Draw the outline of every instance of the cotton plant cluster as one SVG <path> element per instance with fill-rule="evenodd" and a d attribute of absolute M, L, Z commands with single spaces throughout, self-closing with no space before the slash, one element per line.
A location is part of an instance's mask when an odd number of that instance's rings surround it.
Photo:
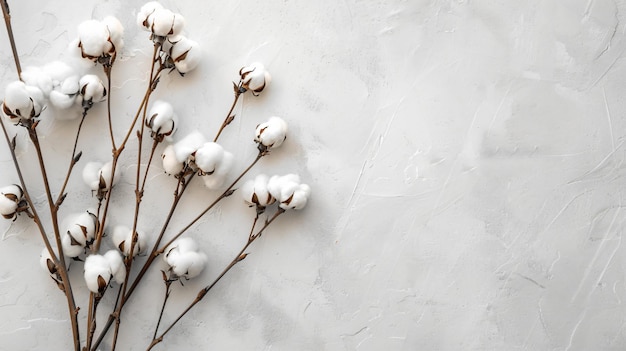
<path fill-rule="evenodd" d="M 207 141 L 203 134 L 197 131 L 194 131 L 183 138 L 179 141 L 166 147 L 162 154 L 163 168 L 167 174 L 179 177 L 183 175 L 185 171 L 197 172 L 203 181 L 206 187 L 210 189 L 218 189 L 224 184 L 234 163 L 234 158 L 233 154 L 227 151 L 219 144 L 215 142 Z"/>
<path fill-rule="evenodd" d="M 23 75 L 24 82 L 16 81 L 7 86 L 3 108 L 6 117 L 16 123 L 23 119 L 27 120 L 39 116 L 49 103 L 59 109 L 68 109 L 74 106 L 80 106 L 86 110 L 90 109 L 94 103 L 105 101 L 107 92 L 103 82 L 97 75 L 87 74 L 80 76 L 68 65 L 60 61 L 55 61 L 41 68 L 37 67 L 27 67 Z M 75 118 L 77 114 L 60 114 L 59 118 Z M 51 76 L 48 72 L 54 72 L 55 76 Z"/>
<path fill-rule="evenodd" d="M 111 98 L 111 73 L 124 47 L 124 27 L 115 17 L 86 20 L 77 26 L 77 36 L 69 45 L 70 59 L 53 61 L 40 66 L 28 66 L 20 74 L 20 79 L 7 85 L 2 102 L 2 114 L 13 124 L 26 130 L 41 161 L 43 157 L 37 133 L 39 119 L 51 115 L 64 119 L 75 119 L 82 114 L 66 176 L 60 191 L 50 190 L 43 162 L 39 163 L 44 180 L 49 214 L 52 223 L 39 226 L 44 244 L 39 260 L 41 266 L 67 298 L 75 349 L 98 349 L 101 338 L 95 338 L 97 314 L 102 298 L 113 285 L 119 287 L 107 321 L 99 332 L 103 338 L 114 328 L 112 346 L 116 344 L 124 304 L 159 256 L 165 284 L 164 298 L 149 349 L 155 346 L 189 310 L 202 300 L 216 283 L 234 266 L 245 259 L 249 248 L 276 218 L 289 210 L 302 210 L 308 203 L 312 189 L 295 174 L 269 175 L 262 173 L 246 181 L 244 177 L 253 166 L 285 144 L 289 130 L 286 119 L 273 115 L 248 132 L 245 139 L 258 150 L 257 156 L 246 169 L 237 171 L 238 159 L 219 142 L 220 134 L 235 118 L 233 110 L 239 99 L 247 92 L 256 97 L 268 90 L 272 76 L 261 62 L 242 66 L 233 85 L 235 97 L 231 107 L 214 138 L 210 138 L 207 131 L 195 130 L 181 137 L 177 132 L 181 125 L 191 122 L 176 113 L 175 106 L 181 102 L 150 98 L 165 75 L 175 71 L 171 79 L 180 79 L 197 68 L 204 54 L 197 42 L 186 37 L 184 17 L 152 0 L 137 10 L 137 25 L 148 33 L 154 50 L 145 95 L 123 141 L 116 139 L 111 122 L 110 101 L 106 106 L 110 133 L 103 133 L 103 145 L 110 138 L 112 150 L 111 160 L 83 160 L 80 169 L 85 192 L 91 192 L 94 207 L 59 217 L 61 207 L 71 206 L 69 200 L 80 187 L 75 187 L 70 176 L 81 159 L 82 151 L 77 152 L 81 127 L 93 105 Z M 175 281 L 183 282 L 190 279 L 201 279 L 211 256 L 201 250 L 203 242 L 212 239 L 200 232 L 192 233 L 195 223 L 218 204 L 231 196 L 237 190 L 247 205 L 256 208 L 248 238 L 241 250 L 213 281 L 206 285 L 184 311 L 159 334 L 161 319 Z M 162 216 L 150 214 L 155 218 L 164 219 L 161 229 L 141 230 L 142 200 L 144 192 L 150 191 L 151 163 L 161 155 L 159 164 L 173 186 L 173 190 L 154 189 L 161 196 L 173 196 L 170 213 Z M 135 202 L 124 207 L 135 207 L 133 222 L 122 224 L 108 210 L 117 205 L 115 195 L 121 172 L 132 161 L 120 156 L 129 140 L 138 142 L 139 150 L 136 163 Z M 42 221 L 45 208 L 32 202 L 26 184 L 20 177 L 20 185 L 10 185 L 0 188 L 0 215 L 9 220 L 16 220 L 22 213 L 38 222 Z M 191 182 L 202 182 L 215 199 L 179 232 L 170 233 L 170 220 Z M 82 270 L 83 282 L 89 295 L 89 307 L 75 306 L 74 294 L 80 294 L 80 286 L 73 289 L 68 273 L 70 269 Z M 86 310 L 88 337 L 80 339 L 77 314 Z M 9 149 L 14 157 L 16 139 L 7 138 Z M 100 141 L 88 140 L 89 145 L 99 145 Z M 150 139 L 153 147 L 142 147 Z M 14 158 L 16 169 L 21 169 L 18 160 Z"/>
<path fill-rule="evenodd" d="M 165 8 L 158 2 L 153 1 L 145 4 L 140 10 L 137 16 L 137 24 L 143 29 L 151 33 L 151 37 L 154 42 L 160 44 L 161 52 L 166 61 L 168 67 L 174 68 L 182 75 L 183 75 L 195 69 L 201 60 L 202 54 L 199 44 L 195 41 L 187 37 L 184 33 L 185 20 L 182 15 Z"/>

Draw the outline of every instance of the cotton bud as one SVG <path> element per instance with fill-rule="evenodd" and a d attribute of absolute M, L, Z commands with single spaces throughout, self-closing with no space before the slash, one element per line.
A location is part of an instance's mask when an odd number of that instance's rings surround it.
<path fill-rule="evenodd" d="M 201 273 L 205 266 L 207 261 L 207 255 L 198 251 L 197 245 L 193 239 L 189 238 L 180 238 L 175 241 L 166 248 L 164 258 L 165 262 L 170 266 L 170 270 L 178 277 L 183 277 L 187 279 L 193 278 Z"/>
<path fill-rule="evenodd" d="M 241 68 L 239 73 L 241 78 L 240 79 L 240 83 L 243 88 L 252 91 L 253 95 L 258 95 L 271 81 L 271 77 L 269 73 L 265 69 L 264 65 L 258 62 L 255 62 L 248 66 Z"/>
<path fill-rule="evenodd" d="M 107 94 L 106 88 L 100 78 L 95 75 L 88 74 L 84 76 L 79 80 L 80 92 L 83 98 L 83 108 L 87 109 L 91 107 L 95 102 L 99 102 L 104 101 Z"/>
<path fill-rule="evenodd" d="M 218 144 L 214 142 L 208 142 L 196 151 L 194 162 L 199 169 L 206 186 L 210 189 L 216 189 L 222 186 L 233 163 L 234 158 L 232 154 L 226 151 Z"/>
<path fill-rule="evenodd" d="M 82 248 L 86 248 L 93 242 L 95 235 L 97 219 L 93 213 L 87 211 L 80 214 L 71 216 L 65 220 L 66 233 L 71 237 L 71 243 L 74 245 L 78 245 Z M 67 255 L 74 258 L 76 256 Z"/>
<path fill-rule="evenodd" d="M 269 179 L 267 175 L 263 174 L 258 174 L 253 180 L 249 180 L 245 182 L 240 191 L 244 200 L 250 205 L 255 205 L 259 208 L 263 208 L 274 203 L 275 199 L 269 192 L 268 187 L 268 183 Z"/>
<path fill-rule="evenodd" d="M 125 256 L 129 256 L 131 248 L 133 234 L 132 230 L 124 226 L 120 225 L 113 228 L 112 241 L 113 245 L 119 249 Z M 145 235 L 137 231 L 137 241 L 134 246 L 133 251 L 133 257 L 144 251 L 146 247 L 146 240 Z"/>
<path fill-rule="evenodd" d="M 268 121 L 257 126 L 255 133 L 255 141 L 259 143 L 259 149 L 270 149 L 279 147 L 283 143 L 286 138 L 287 129 L 287 124 L 284 120 L 279 117 L 272 116 Z"/>
<path fill-rule="evenodd" d="M 149 119 L 146 120 L 146 126 L 151 129 L 151 136 L 156 140 L 160 141 L 164 138 L 171 141 L 171 136 L 176 130 L 178 122 L 178 118 L 174 112 L 172 105 L 161 100 L 156 100 L 149 112 Z"/>
<path fill-rule="evenodd" d="M 173 37 L 164 42 L 164 49 L 170 57 L 179 73 L 184 74 L 189 72 L 196 68 L 200 61 L 201 55 L 201 50 L 198 43 L 184 36 L 181 35 Z"/>
<path fill-rule="evenodd" d="M 11 185 L 0 188 L 0 214 L 6 219 L 15 219 L 20 210 L 21 210 L 26 206 L 23 200 L 23 191 L 21 187 L 17 185 Z"/>
<path fill-rule="evenodd" d="M 174 147 L 174 145 L 168 145 L 164 150 L 161 156 L 162 158 L 163 168 L 165 172 L 169 175 L 176 175 L 180 173 L 184 168 L 185 164 L 177 159 Z"/>
<path fill-rule="evenodd" d="M 299 176 L 294 174 L 288 174 L 283 176 L 272 176 L 268 183 L 268 189 L 271 195 L 275 197 L 279 203 L 279 206 L 283 209 L 301 209 L 305 207 L 311 190 L 309 186 L 305 184 L 301 184 Z"/>
<path fill-rule="evenodd" d="M 115 282 L 119 284 L 123 283 L 125 279 L 126 275 L 126 271 L 124 263 L 122 258 L 120 254 L 117 250 L 109 250 L 102 256 L 108 261 L 111 273 Z"/>
<path fill-rule="evenodd" d="M 204 136 L 200 132 L 196 131 L 189 134 L 179 141 L 174 144 L 174 149 L 176 157 L 179 162 L 186 162 L 193 159 L 196 151 L 205 144 L 206 140 Z"/>
<path fill-rule="evenodd" d="M 84 276 L 87 287 L 91 292 L 100 294 L 104 292 L 112 276 L 110 261 L 102 255 L 96 254 L 92 254 L 85 259 L 84 268 Z"/>
<path fill-rule="evenodd" d="M 99 191 L 104 192 L 108 191 L 111 187 L 111 179 L 112 163 L 108 161 L 105 165 L 99 162 L 88 162 L 85 166 L 82 174 L 84 182 L 89 186 L 92 191 Z M 115 174 L 113 181 L 114 186 L 119 176 L 119 168 L 117 168 Z"/>
<path fill-rule="evenodd" d="M 8 85 L 5 92 L 5 97 L 2 106 L 3 114 L 13 122 L 17 123 L 21 120 L 27 120 L 40 115 L 45 106 L 45 98 L 43 92 L 38 87 L 26 85 L 26 84 L 20 81 L 15 81 Z"/>

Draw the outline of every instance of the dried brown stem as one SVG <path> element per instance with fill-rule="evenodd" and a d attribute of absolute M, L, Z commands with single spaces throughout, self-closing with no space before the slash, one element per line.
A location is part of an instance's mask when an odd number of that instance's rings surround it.
<path fill-rule="evenodd" d="M 73 168 L 78 161 L 80 155 L 77 157 L 76 153 L 77 145 L 82 127 L 86 117 L 88 109 L 84 109 L 82 115 L 81 121 L 80 121 L 76 135 L 70 162 L 66 176 L 60 191 L 55 202 L 55 207 L 59 208 L 65 196 L 64 194 L 70 177 L 72 172 Z M 82 156 L 82 152 L 80 153 Z"/>
<path fill-rule="evenodd" d="M 267 221 L 259 231 L 253 234 L 254 228 L 256 225 L 258 218 L 258 214 L 256 216 L 246 243 L 239 252 L 214 281 L 199 291 L 197 296 L 187 307 L 169 326 L 166 330 L 157 337 L 154 337 L 151 343 L 147 349 L 147 351 L 151 350 L 156 345 L 162 341 L 164 337 L 188 312 L 205 297 L 210 290 L 230 271 L 230 269 L 243 260 L 248 255 L 244 253 L 248 248 L 256 239 L 260 237 L 264 230 L 281 214 L 286 211 L 280 207 L 275 214 Z"/>
<path fill-rule="evenodd" d="M 154 332 L 153 337 L 153 339 L 155 339 L 157 335 L 160 324 L 163 316 L 164 310 L 165 308 L 171 292 L 171 286 L 172 280 L 165 276 L 165 272 L 164 274 L 164 278 L 165 290 L 164 298 L 160 312 Z"/>
<path fill-rule="evenodd" d="M 10 43 L 15 64 L 19 79 L 22 80 L 21 75 L 22 69 L 21 71 L 21 66 L 19 58 L 17 51 L 14 37 L 11 22 L 11 18 L 7 0 L 0 0 L 0 5 L 1 5 L 5 23 Z"/>
<path fill-rule="evenodd" d="M 77 315 L 78 311 L 76 307 L 70 281 L 67 272 L 61 239 L 58 221 L 58 210 L 52 199 L 52 194 L 49 183 L 43 156 L 40 145 L 36 129 L 37 122 L 29 121 L 26 126 L 30 138 L 35 148 L 43 181 L 51 218 L 55 240 L 57 245 L 59 266 L 57 269 L 61 277 L 64 290 L 68 304 L 68 308 L 70 312 L 73 335 L 74 335 L 74 343 L 77 351 L 80 347 L 80 342 Z"/>
<path fill-rule="evenodd" d="M 234 96 L 235 94 L 234 100 L 227 114 L 214 139 L 214 142 L 217 142 L 218 139 L 224 129 L 233 121 L 235 116 L 232 113 L 240 96 L 247 90 L 243 89 L 241 84 L 240 82 L 238 86 L 233 83 L 234 87 Z"/>
<path fill-rule="evenodd" d="M 132 236 L 130 249 L 128 257 L 126 259 L 125 265 L 126 273 L 124 281 L 122 285 L 122 291 L 121 295 L 122 299 L 116 314 L 118 320 L 120 319 L 125 296 L 132 267 L 134 252 L 138 238 L 137 228 L 140 208 L 144 190 L 145 181 L 141 183 L 141 161 L 143 141 L 147 111 L 150 96 L 149 94 L 143 107 L 142 119 L 140 125 L 138 135 L 138 144 L 137 165 L 135 187 L 135 192 L 136 198 L 134 215 L 132 229 Z M 115 350 L 119 333 L 120 322 L 118 322 L 115 327 L 112 347 L 111 351 Z M 144 179 L 145 180 L 149 171 L 150 164 L 155 150 L 157 142 L 154 141 L 149 161 L 146 167 Z M 154 62 L 153 60 L 152 71 L 154 70 Z M 155 44 L 155 55 L 157 46 Z M 152 76 L 150 80 L 152 81 Z"/>
<path fill-rule="evenodd" d="M 145 120 L 145 113 L 149 100 L 151 94 L 154 90 L 158 81 L 160 73 L 164 68 L 158 59 L 158 55 L 160 44 L 155 42 L 151 65 L 149 82 L 146 91 L 135 116 L 121 144 L 117 147 L 113 144 L 113 156 L 111 178 L 110 184 L 112 185 L 115 172 L 119 158 L 141 114 Z M 109 189 L 105 205 L 104 212 L 100 228 L 97 233 L 94 248 L 99 249 L 107 216 L 108 207 L 111 195 L 111 189 Z M 120 310 L 123 305 L 121 302 L 116 308 L 116 312 L 111 315 L 116 315 L 116 328 L 112 346 L 112 350 L 115 350 L 120 322 L 119 318 Z M 135 213 L 135 218 L 133 228 L 133 235 L 132 246 L 136 240 L 136 227 L 140 198 L 140 194 L 136 190 L 136 195 L 138 198 Z M 110 325 L 109 321 L 95 343 L 93 349 L 97 348 Z M 155 72 L 155 63 L 159 61 L 159 66 Z M 131 259 L 127 263 L 127 267 L 132 263 L 132 255 L 130 255 Z M 126 279 L 128 278 L 130 267 L 128 267 L 127 272 Z M 139 173 L 140 162 L 138 162 L 138 175 Z M 109 121 L 110 119 L 110 104 L 109 106 Z M 140 137 L 140 146 L 141 144 L 141 135 Z M 141 123 L 143 128 L 144 122 Z M 109 88 L 110 86 L 110 78 L 109 80 Z M 107 75 L 108 79 L 111 76 Z M 124 284 L 126 285 L 127 279 Z M 113 142 L 113 136 L 111 136 Z"/>
<path fill-rule="evenodd" d="M 199 220 L 218 203 L 218 202 L 232 194 L 232 189 L 238 182 L 265 154 L 264 152 L 259 152 L 259 153 L 253 162 L 233 181 L 229 187 L 204 210 L 192 220 L 189 224 L 179 231 L 179 232 L 157 251 L 158 254 L 160 254 L 171 244 L 188 230 L 192 226 Z"/>
<path fill-rule="evenodd" d="M 115 144 L 115 140 L 113 131 L 111 111 L 111 76 L 113 65 L 113 61 L 111 61 L 110 64 L 104 66 L 104 71 L 107 78 L 107 91 L 108 95 L 107 100 L 107 114 L 109 130 L 112 148 L 114 155 L 116 152 L 117 148 Z"/>
<path fill-rule="evenodd" d="M 159 246 L 179 201 L 188 185 L 193 175 L 184 183 L 180 177 L 177 187 L 173 202 L 166 220 L 152 250 L 142 268 L 126 293 L 122 298 L 122 302 L 118 306 L 117 310 L 109 318 L 100 335 L 92 348 L 94 351 L 103 339 L 109 328 L 118 316 L 117 313 L 124 305 L 128 300 L 136 288 L 143 277 L 147 272 L 156 258 L 158 257 L 167 246 L 186 231 L 221 200 L 231 194 L 231 190 L 237 183 L 266 153 L 260 151 L 255 159 L 231 184 L 224 192 L 187 226 L 177 234 L 177 236 L 159 249 Z M 180 187 L 180 192 L 177 191 Z"/>

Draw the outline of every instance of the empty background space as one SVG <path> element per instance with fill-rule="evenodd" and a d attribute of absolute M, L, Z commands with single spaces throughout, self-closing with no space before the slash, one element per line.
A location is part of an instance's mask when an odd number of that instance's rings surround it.
<path fill-rule="evenodd" d="M 626 345 L 626 245 L 622 245 L 626 214 L 624 207 L 626 79 L 626 1 L 571 0 L 489 1 L 459 0 L 329 1 L 162 1 L 163 5 L 187 18 L 186 35 L 202 44 L 204 58 L 199 68 L 184 77 L 165 73 L 154 96 L 172 103 L 181 121 L 177 139 L 194 130 L 214 136 L 232 101 L 232 83 L 241 67 L 257 60 L 264 63 L 274 80 L 259 98 L 246 94 L 235 109 L 237 117 L 219 140 L 236 158 L 235 169 L 243 169 L 255 156 L 254 127 L 273 115 L 284 117 L 290 128 L 287 142 L 251 170 L 250 175 L 296 173 L 313 188 L 308 208 L 281 218 L 249 249 L 250 255 L 224 278 L 208 297 L 165 338 L 160 350 L 553 350 L 624 349 Z M 144 1 L 55 1 L 11 0 L 13 23 L 22 65 L 42 65 L 63 56 L 81 21 L 115 15 L 125 26 L 125 46 L 113 72 L 112 101 L 116 136 L 121 139 L 143 95 L 152 47 L 148 34 L 135 25 L 135 16 Z M 39 265 L 42 243 L 32 222 L 22 215 L 16 222 L 0 222 L 0 344 L 12 350 L 67 350 L 72 341 L 64 298 Z M 245 242 L 254 214 L 235 193 L 188 232 L 209 256 L 207 271 L 183 287 L 176 285 L 164 318 L 169 321 L 196 296 L 198 289 L 218 274 Z M 154 268 L 126 310 L 119 345 L 127 349 L 145 349 L 151 338 L 163 292 L 160 272 Z M 42 138 L 53 189 L 62 182 L 78 121 L 57 121 L 49 110 L 42 114 Z M 139 227 L 154 237 L 167 212 L 175 182 L 156 165 L 151 169 Z M 114 196 L 110 222 L 129 225 L 132 218 L 136 144 L 132 138 L 121 162 L 123 174 Z M 104 105 L 90 112 L 79 145 L 85 161 L 106 159 L 110 155 Z M 38 205 L 45 210 L 43 188 L 34 163 L 34 151 L 23 131 L 16 128 L 19 155 Z M 197 183 L 173 220 L 172 228 L 180 228 L 218 194 Z M 96 202 L 80 179 L 80 164 L 71 182 L 61 215 L 94 207 Z M 16 75 L 4 26 L 0 26 L 0 95 Z M 18 181 L 4 141 L 0 149 L 0 182 L 7 185 Z M 71 270 L 84 320 L 88 293 L 82 280 L 82 263 L 74 263 Z M 112 304 L 113 296 L 106 297 L 101 311 Z"/>

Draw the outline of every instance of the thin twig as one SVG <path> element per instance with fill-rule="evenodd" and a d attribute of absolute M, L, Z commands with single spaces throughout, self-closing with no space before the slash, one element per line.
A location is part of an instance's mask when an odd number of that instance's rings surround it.
<path fill-rule="evenodd" d="M 164 245 L 156 252 L 160 254 L 171 244 L 183 234 L 209 211 L 220 201 L 224 198 L 232 194 L 232 189 L 238 182 L 266 153 L 261 151 L 250 165 L 235 179 L 227 189 L 198 215 L 186 226 L 182 229 Z"/>
<path fill-rule="evenodd" d="M 137 143 L 139 150 L 137 153 L 137 170 L 135 182 L 135 214 L 133 218 L 132 235 L 130 246 L 130 251 L 126 260 L 126 274 L 122 288 L 121 302 L 116 312 L 117 321 L 113 335 L 113 342 L 111 347 L 111 351 L 115 351 L 117 340 L 119 333 L 120 319 L 128 285 L 128 281 L 133 263 L 133 256 L 136 244 L 138 240 L 137 225 L 139 221 L 139 210 L 144 189 L 140 184 L 141 176 L 141 153 L 143 142 L 143 138 L 146 121 L 146 116 L 151 94 L 148 94 L 143 105 L 143 111 L 139 128 L 137 135 Z M 150 82 L 149 91 L 152 92 L 155 88 L 154 83 L 161 71 L 162 67 L 161 63 L 155 75 L 154 68 L 160 44 L 155 42 L 154 48 L 152 64 L 150 68 Z M 156 148 L 156 141 L 151 150 L 150 161 L 152 161 L 152 157 Z M 146 168 L 146 178 L 150 167 L 149 162 Z"/>
<path fill-rule="evenodd" d="M 15 64 L 19 79 L 22 80 L 21 73 L 22 73 L 21 66 L 19 58 L 17 51 L 14 37 L 11 22 L 11 18 L 8 4 L 8 0 L 0 0 L 0 2 L 9 39 Z"/>
<path fill-rule="evenodd" d="M 171 292 L 171 288 L 172 280 L 171 280 L 166 276 L 164 272 L 163 272 L 165 288 L 165 291 L 164 298 L 160 312 L 154 332 L 153 337 L 153 339 L 156 338 L 161 321 L 163 316 L 164 310 L 165 308 Z"/>
<path fill-rule="evenodd" d="M 252 234 L 258 218 L 258 214 L 256 216 L 252 226 L 251 232 L 246 243 L 240 251 L 213 282 L 200 290 L 197 296 L 190 304 L 169 326 L 166 330 L 157 337 L 154 337 L 151 343 L 147 349 L 147 351 L 151 350 L 156 345 L 161 342 L 166 334 L 199 302 L 203 299 L 206 295 L 230 270 L 233 267 L 244 259 L 248 255 L 244 253 L 250 245 L 258 238 L 259 238 L 265 229 L 281 214 L 286 211 L 280 207 L 275 214 L 269 219 L 259 231 L 254 234 Z"/>
<path fill-rule="evenodd" d="M 30 138 L 35 148 L 43 181 L 49 208 L 54 235 L 56 241 L 58 253 L 58 259 L 61 267 L 56 267 L 61 277 L 71 316 L 71 321 L 74 338 L 74 343 L 77 351 L 80 347 L 79 331 L 77 317 L 77 311 L 70 281 L 68 276 L 62 244 L 58 221 L 58 211 L 52 200 L 52 194 L 49 183 L 43 156 L 40 145 L 36 129 L 37 122 L 29 121 L 26 126 Z"/>
<path fill-rule="evenodd" d="M 190 179 L 186 182 L 182 182 L 183 178 L 182 177 L 178 179 L 177 189 L 174 195 L 174 199 L 162 230 L 153 249 L 146 262 L 131 285 L 126 294 L 126 298 L 122 300 L 120 294 L 116 300 L 115 311 L 110 315 L 104 327 L 91 350 L 95 351 L 106 335 L 114 320 L 115 321 L 122 304 L 127 302 L 127 300 L 132 294 L 141 279 L 145 274 L 153 261 L 157 257 L 153 254 L 158 247 L 158 244 L 170 221 L 173 215 L 178 203 L 188 184 Z M 181 184 L 183 188 L 179 191 L 178 189 L 181 188 Z M 120 293 L 122 287 L 120 285 Z"/>
<path fill-rule="evenodd" d="M 241 84 L 240 82 L 238 86 L 233 83 L 234 87 L 234 93 L 235 95 L 234 100 L 223 122 L 214 139 L 214 142 L 217 142 L 218 139 L 224 129 L 233 121 L 235 116 L 232 113 L 241 94 L 245 92 L 247 90 L 241 90 L 243 89 Z"/>
<path fill-rule="evenodd" d="M 107 91 L 108 95 L 107 100 L 107 115 L 108 121 L 109 131 L 111 143 L 114 155 L 117 149 L 115 144 L 115 140 L 113 131 L 111 111 L 111 78 L 113 65 L 112 61 L 109 65 L 104 65 L 104 70 L 107 80 Z"/>
<path fill-rule="evenodd" d="M 66 176 L 60 191 L 55 202 L 55 207 L 59 208 L 65 196 L 64 195 L 65 190 L 72 172 L 73 168 L 78 161 L 76 154 L 77 145 L 82 127 L 86 117 L 88 109 L 84 109 L 82 115 L 81 121 L 80 121 L 76 135 L 70 162 Z M 80 156 L 77 157 L 80 158 Z"/>

